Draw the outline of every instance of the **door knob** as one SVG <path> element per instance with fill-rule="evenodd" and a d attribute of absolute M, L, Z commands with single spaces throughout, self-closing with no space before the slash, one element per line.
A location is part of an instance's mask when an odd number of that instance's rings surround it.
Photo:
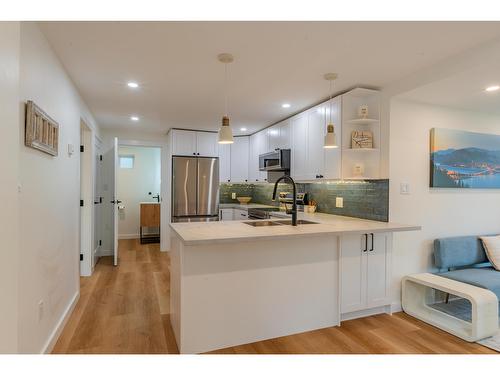
<path fill-rule="evenodd" d="M 119 204 L 123 202 L 120 200 L 113 200 L 111 201 L 110 202 L 110 203 L 117 204 Z"/>

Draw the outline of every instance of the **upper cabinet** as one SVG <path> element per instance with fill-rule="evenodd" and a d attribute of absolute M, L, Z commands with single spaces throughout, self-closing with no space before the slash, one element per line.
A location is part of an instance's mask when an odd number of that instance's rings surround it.
<path fill-rule="evenodd" d="M 218 139 L 218 134 L 211 132 L 196 132 L 197 143 L 197 155 L 200 156 L 210 157 L 214 157 L 218 155 L 218 146 L 219 148 Z"/>
<path fill-rule="evenodd" d="M 231 144 L 220 144 L 218 148 L 219 156 L 219 176 L 220 182 L 231 182 Z"/>
<path fill-rule="evenodd" d="M 342 146 L 342 178 L 347 179 L 373 179 L 380 178 L 380 159 L 381 155 L 380 128 L 380 92 L 375 90 L 358 88 L 348 92 L 342 96 L 342 125 L 343 129 Z"/>
<path fill-rule="evenodd" d="M 324 148 L 324 138 L 326 133 L 331 111 L 333 115 L 331 119 L 335 126 L 335 132 L 337 136 L 337 140 L 340 144 L 342 127 L 340 125 L 341 98 L 335 98 L 330 101 L 323 103 L 293 117 L 290 122 L 292 133 L 292 167 L 291 176 L 298 180 L 337 179 L 341 177 L 341 148 L 327 149 Z"/>
<path fill-rule="evenodd" d="M 172 132 L 172 154 L 182 156 L 195 156 L 218 157 L 218 150 L 217 133 L 185 130 L 173 129 Z"/>
<path fill-rule="evenodd" d="M 248 178 L 250 182 L 262 182 L 267 181 L 267 172 L 259 171 L 259 155 L 269 152 L 268 133 L 267 128 L 261 131 L 254 134 L 250 137 L 249 154 L 248 159 Z"/>
<path fill-rule="evenodd" d="M 279 123 L 267 128 L 268 146 L 268 151 L 274 151 L 280 149 L 291 149 L 291 141 L 290 120 L 288 119 Z"/>
<path fill-rule="evenodd" d="M 249 177 L 248 169 L 249 153 L 249 136 L 244 136 L 242 137 L 234 137 L 234 142 L 231 146 L 230 157 L 231 160 L 230 165 L 230 175 L 231 173 L 230 181 L 235 183 L 240 182 L 247 182 Z"/>

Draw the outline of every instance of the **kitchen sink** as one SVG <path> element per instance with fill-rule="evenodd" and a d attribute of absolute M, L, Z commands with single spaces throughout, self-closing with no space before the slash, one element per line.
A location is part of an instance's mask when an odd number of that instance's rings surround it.
<path fill-rule="evenodd" d="M 259 221 L 255 220 L 257 221 L 244 222 L 244 224 L 245 224 L 256 227 L 269 226 L 275 226 L 284 225 L 282 224 L 281 224 L 276 221 L 271 221 L 267 220 Z"/>
<path fill-rule="evenodd" d="M 297 225 L 308 224 L 319 224 L 316 222 L 314 222 L 306 220 L 299 220 L 301 219 L 297 220 Z M 292 225 L 292 220 L 279 220 L 275 222 L 282 224 L 280 225 Z"/>
<path fill-rule="evenodd" d="M 278 220 L 274 221 L 266 220 L 255 220 L 257 221 L 244 222 L 245 224 L 256 227 L 269 226 L 287 225 L 291 225 L 293 221 L 289 220 Z M 318 224 L 318 223 L 306 220 L 297 220 L 297 224 L 299 225 L 306 224 Z"/>

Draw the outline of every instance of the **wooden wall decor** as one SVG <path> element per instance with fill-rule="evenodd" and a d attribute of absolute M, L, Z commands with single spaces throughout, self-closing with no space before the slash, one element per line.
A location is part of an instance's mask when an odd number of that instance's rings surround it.
<path fill-rule="evenodd" d="M 32 101 L 28 101 L 26 105 L 25 141 L 25 145 L 36 149 L 54 156 L 58 156 L 58 145 L 59 127 L 58 123 L 51 118 L 40 108 Z"/>

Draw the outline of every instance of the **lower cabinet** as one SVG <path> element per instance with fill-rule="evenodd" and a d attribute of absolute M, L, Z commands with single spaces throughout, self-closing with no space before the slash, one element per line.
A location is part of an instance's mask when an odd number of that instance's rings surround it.
<path fill-rule="evenodd" d="M 341 313 L 348 313 L 383 306 L 390 304 L 390 284 L 392 233 L 367 233 L 360 235 L 346 235 L 341 237 Z"/>
<path fill-rule="evenodd" d="M 221 221 L 241 220 L 245 220 L 248 219 L 248 212 L 249 211 L 240 209 L 234 208 L 225 208 L 219 210 L 219 217 Z"/>

